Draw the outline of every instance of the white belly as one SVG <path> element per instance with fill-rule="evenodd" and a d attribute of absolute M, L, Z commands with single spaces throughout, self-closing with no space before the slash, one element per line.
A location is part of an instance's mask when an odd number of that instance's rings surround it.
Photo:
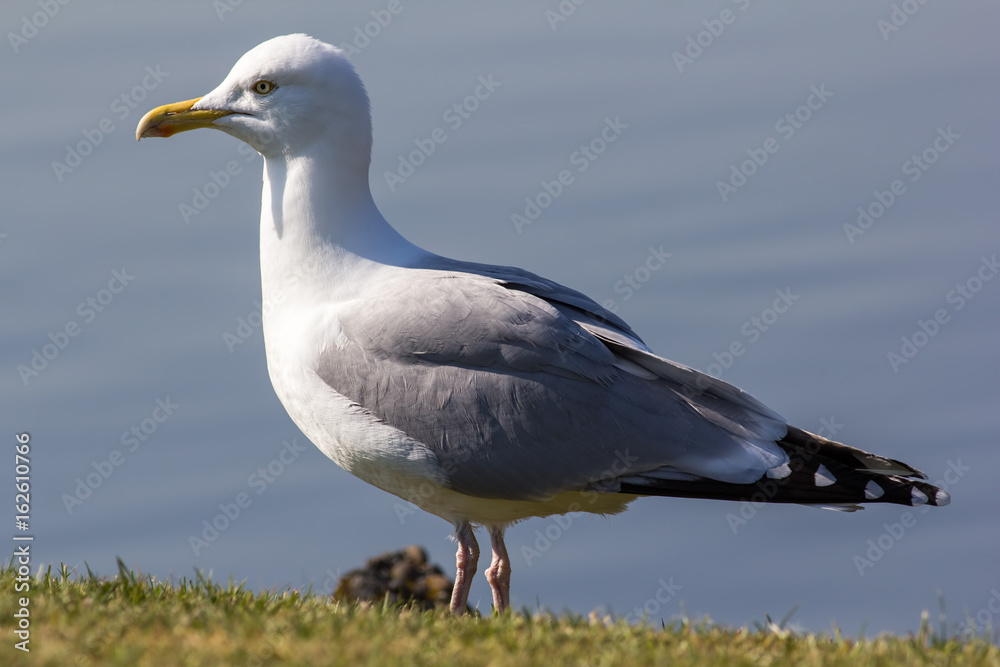
<path fill-rule="evenodd" d="M 543 501 L 521 501 L 490 499 L 469 496 L 449 489 L 445 473 L 432 451 L 403 432 L 382 422 L 367 410 L 330 388 L 316 373 L 317 360 L 325 349 L 336 346 L 339 330 L 334 308 L 327 306 L 314 309 L 298 308 L 296 319 L 280 318 L 281 312 L 266 314 L 264 325 L 268 370 L 275 391 L 293 421 L 323 453 L 344 469 L 365 481 L 450 522 L 465 521 L 493 525 L 506 525 L 525 518 L 580 511 L 608 514 L 621 512 L 635 496 L 584 491 L 569 491 Z M 396 512 L 402 516 L 412 508 L 402 503 Z M 318 338 L 314 332 L 324 332 L 324 338 Z"/>

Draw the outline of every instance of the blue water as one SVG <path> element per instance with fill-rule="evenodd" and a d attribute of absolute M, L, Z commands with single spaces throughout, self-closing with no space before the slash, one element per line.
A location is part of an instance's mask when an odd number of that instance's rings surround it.
<path fill-rule="evenodd" d="M 43 22 L 37 2 L 6 2 L 0 10 L 4 121 L 0 126 L 2 332 L 0 418 L 7 443 L 2 479 L 11 481 L 15 432 L 31 432 L 33 561 L 115 572 L 115 559 L 162 577 L 205 571 L 259 588 L 313 585 L 320 590 L 371 555 L 417 542 L 451 572 L 454 554 L 445 522 L 423 513 L 399 515 L 397 499 L 344 473 L 304 440 L 281 408 L 268 382 L 255 302 L 260 298 L 257 240 L 261 160 L 225 134 L 205 131 L 135 144 L 133 129 L 146 109 L 211 91 L 241 54 L 270 36 L 303 30 L 335 44 L 357 41 L 355 59 L 374 106 L 373 192 L 386 217 L 410 239 L 443 255 L 525 267 L 607 301 L 661 354 L 736 382 L 800 426 L 915 465 L 947 485 L 955 502 L 927 513 L 883 504 L 852 515 L 792 506 L 747 507 L 710 501 L 642 499 L 623 516 L 533 520 L 510 529 L 513 605 L 671 618 L 681 614 L 744 626 L 797 609 L 791 622 L 815 631 L 911 632 L 943 596 L 950 621 L 1000 622 L 987 606 L 999 587 L 997 505 L 1000 290 L 992 260 L 999 251 L 997 168 L 1000 52 L 994 34 L 1000 8 L 988 2 L 928 3 L 892 28 L 893 2 L 791 6 L 774 2 L 625 4 L 591 0 L 550 26 L 560 3 L 414 3 L 390 4 L 239 6 L 221 14 L 207 1 L 163 5 L 71 3 Z M 384 177 L 438 127 L 447 138 L 400 184 Z M 251 503 L 197 554 L 189 541 L 243 492 Z M 547 206 L 519 232 L 510 216 L 525 213 L 527 197 Z M 565 169 L 572 179 L 552 202 L 539 196 Z M 37 351 L 53 356 L 36 376 L 19 373 Z M 582 153 L 610 122 L 618 128 L 614 141 Z M 480 575 L 471 601 L 488 610 L 490 593 Z M 488 98 L 470 103 L 481 78 L 490 82 Z M 856 229 L 859 205 L 875 215 Z M 730 181 L 733 166 L 752 175 Z"/>

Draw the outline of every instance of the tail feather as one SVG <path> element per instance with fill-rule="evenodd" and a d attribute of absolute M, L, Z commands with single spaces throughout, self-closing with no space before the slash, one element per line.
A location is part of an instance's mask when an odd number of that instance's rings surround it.
<path fill-rule="evenodd" d="M 789 463 L 771 470 L 753 484 L 734 484 L 682 475 L 633 475 L 620 480 L 620 493 L 642 495 L 816 505 L 849 510 L 860 509 L 860 503 L 889 503 L 912 506 L 930 505 L 943 506 L 951 502 L 947 492 L 920 480 L 927 478 L 922 472 L 902 462 L 868 453 L 790 426 L 787 435 L 777 443 L 789 456 Z"/>

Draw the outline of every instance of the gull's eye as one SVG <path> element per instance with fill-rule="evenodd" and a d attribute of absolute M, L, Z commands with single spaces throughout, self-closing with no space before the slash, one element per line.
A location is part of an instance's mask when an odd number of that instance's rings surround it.
<path fill-rule="evenodd" d="M 260 95 L 266 95 L 270 93 L 275 89 L 275 85 L 271 82 L 266 80 L 261 80 L 256 82 L 253 87 L 254 92 Z"/>

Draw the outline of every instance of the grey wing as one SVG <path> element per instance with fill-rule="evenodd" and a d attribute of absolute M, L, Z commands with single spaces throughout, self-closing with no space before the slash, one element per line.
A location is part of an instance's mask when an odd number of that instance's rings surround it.
<path fill-rule="evenodd" d="M 738 415 L 737 419 L 750 419 L 759 414 L 766 419 L 785 423 L 783 417 L 741 389 L 684 365 L 659 357 L 652 352 L 626 322 L 582 293 L 555 282 L 519 268 L 484 264 L 451 259 L 435 255 L 428 255 L 422 259 L 421 268 L 441 270 L 477 275 L 494 279 L 507 288 L 524 291 L 548 302 L 570 319 L 603 342 L 618 356 L 618 361 L 632 361 L 658 376 L 678 384 L 686 394 L 707 402 L 716 399 L 714 407 L 724 411 L 730 402 L 745 412 Z"/>
<path fill-rule="evenodd" d="M 569 489 L 592 488 L 624 476 L 650 473 L 746 484 L 788 461 L 786 453 L 774 443 L 787 433 L 783 419 L 738 389 L 651 354 L 624 323 L 582 295 L 547 281 L 526 286 L 521 277 L 411 269 L 396 273 L 341 314 L 342 343 L 323 352 L 315 370 L 328 385 L 386 423 L 408 434 L 433 452 L 451 488 L 466 495 L 517 500 L 542 500 Z"/>
<path fill-rule="evenodd" d="M 628 324 L 614 313 L 604 308 L 582 293 L 520 268 L 485 264 L 451 259 L 431 254 L 427 254 L 415 268 L 422 268 L 471 274 L 494 279 L 510 289 L 521 290 L 545 300 L 571 308 L 586 316 L 586 318 L 600 324 L 631 340 L 634 345 L 646 349 L 645 345 Z"/>

